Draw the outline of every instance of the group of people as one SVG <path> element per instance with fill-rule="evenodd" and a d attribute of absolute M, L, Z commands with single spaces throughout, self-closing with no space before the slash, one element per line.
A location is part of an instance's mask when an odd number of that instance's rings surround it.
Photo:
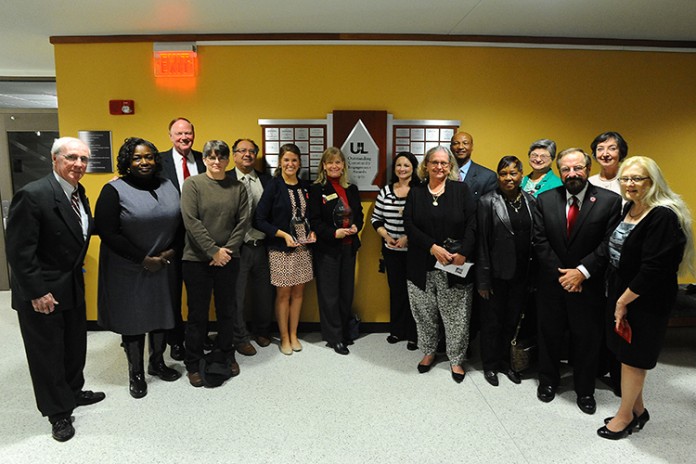
<path fill-rule="evenodd" d="M 438 146 L 429 150 L 419 165 L 408 151 L 394 157 L 392 181 L 379 192 L 371 222 L 383 240 L 382 252 L 389 277 L 391 323 L 388 343 L 406 340 L 408 349 L 419 347 L 424 354 L 416 369 L 426 374 L 437 360 L 438 344 L 444 340 L 453 380 L 460 383 L 466 374 L 462 366 L 472 334 L 480 325 L 480 349 L 485 381 L 498 387 L 500 372 L 517 384 L 522 379 L 510 364 L 510 343 L 519 331 L 523 316 L 537 321 L 531 331 L 537 336 L 539 357 L 537 398 L 544 403 L 554 400 L 559 385 L 561 359 L 570 359 L 578 408 L 587 415 L 596 412 L 595 379 L 609 372 L 615 393 L 622 398 L 618 414 L 605 420 L 597 435 L 609 439 L 620 439 L 643 427 L 650 417 L 642 399 L 645 373 L 656 365 L 677 291 L 677 276 L 695 272 L 691 216 L 683 200 L 669 188 L 661 171 L 652 159 L 640 156 L 628 157 L 628 144 L 618 132 L 603 132 L 591 142 L 591 156 L 579 148 L 569 148 L 556 155 L 556 143 L 546 138 L 532 142 L 528 154 L 531 172 L 525 176 L 523 163 L 515 156 L 502 156 L 494 172 L 471 161 L 474 143 L 470 134 L 461 132 L 453 136 L 450 147 Z M 593 158 L 600 164 L 600 173 L 589 177 Z M 552 170 L 555 161 L 559 175 Z"/>
<path fill-rule="evenodd" d="M 303 350 L 297 332 L 305 285 L 316 277 L 322 337 L 337 354 L 347 355 L 355 337 L 351 325 L 356 259 L 364 217 L 358 189 L 349 183 L 345 156 L 334 146 L 324 151 L 315 183 L 300 179 L 301 153 L 294 143 L 281 146 L 274 176 L 255 170 L 259 148 L 252 139 L 237 139 L 231 148 L 221 139 L 206 142 L 201 153 L 192 149 L 195 138 L 193 123 L 179 117 L 168 125 L 172 148 L 164 153 L 143 138 L 127 138 L 118 151 L 117 177 L 103 186 L 92 215 L 80 181 L 89 161 L 90 149 L 78 139 L 63 136 L 51 149 L 54 172 L 15 193 L 7 222 L 8 259 L 12 272 L 12 306 L 17 310 L 38 408 L 51 421 L 53 438 L 63 442 L 73 437 L 72 409 L 104 400 L 104 393 L 83 390 L 86 338 L 83 262 L 92 233 L 100 235 L 98 324 L 120 335 L 128 363 L 129 393 L 136 399 L 147 395 L 144 361 L 145 334 L 149 347 L 148 374 L 170 382 L 182 375 L 165 364 L 163 355 L 169 342 L 172 359 L 184 361 L 190 385 L 203 387 L 208 350 L 223 361 L 228 379 L 241 372 L 234 353 L 250 356 L 271 343 L 273 311 L 277 320 L 280 352 L 287 356 Z M 578 147 L 557 153 L 553 140 L 534 141 L 529 150 L 530 175 L 523 177 L 523 164 L 516 156 L 503 156 L 494 172 L 472 161 L 473 137 L 464 131 L 454 135 L 450 147 L 438 146 L 428 150 L 420 164 L 411 152 L 399 152 L 393 159 L 392 181 L 379 192 L 370 222 L 383 240 L 382 250 L 390 289 L 390 344 L 406 340 L 408 349 L 423 351 L 416 370 L 426 374 L 434 364 L 443 341 L 453 380 L 463 382 L 468 345 L 479 325 L 484 379 L 497 387 L 499 372 L 518 384 L 522 379 L 509 363 L 509 345 L 523 313 L 536 310 L 538 321 L 539 371 L 538 399 L 552 401 L 560 382 L 559 366 L 568 332 L 577 403 L 584 413 L 595 413 L 594 382 L 604 357 L 623 399 L 617 413 L 597 433 L 604 438 L 621 439 L 650 420 L 641 395 L 646 371 L 655 366 L 676 294 L 678 272 L 695 270 L 690 213 L 681 199 L 669 189 L 658 166 L 648 157 L 626 158 L 628 145 L 616 131 L 599 135 L 592 144 L 593 156 L 602 166 L 595 183 L 589 176 L 592 158 Z M 211 347 L 209 313 L 211 297 L 215 299 L 217 337 Z M 187 291 L 188 317 L 185 325 L 181 318 L 182 281 Z M 245 301 L 253 300 L 251 331 L 246 322 Z M 552 173 L 554 158 L 560 177 Z"/>

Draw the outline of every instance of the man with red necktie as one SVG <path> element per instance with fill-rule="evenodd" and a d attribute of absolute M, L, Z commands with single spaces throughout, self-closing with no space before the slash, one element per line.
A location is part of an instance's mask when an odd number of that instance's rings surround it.
<path fill-rule="evenodd" d="M 187 118 L 179 117 L 169 122 L 169 136 L 173 145 L 171 149 L 160 153 L 162 164 L 162 176 L 170 180 L 180 193 L 185 179 L 193 175 L 204 173 L 206 169 L 201 153 L 192 149 L 195 138 L 194 126 Z M 174 246 L 176 257 L 173 261 L 176 277 L 176 284 L 174 285 L 173 306 L 175 314 L 175 327 L 167 333 L 167 342 L 171 347 L 171 358 L 183 362 L 185 353 L 184 344 L 184 324 L 181 313 L 182 291 L 183 281 L 181 267 L 181 257 L 183 253 L 185 232 L 182 224 L 176 236 Z"/>
<path fill-rule="evenodd" d="M 556 159 L 563 185 L 538 195 L 534 215 L 534 248 L 537 255 L 539 271 L 537 283 L 539 362 L 539 384 L 536 395 L 543 402 L 553 401 L 560 382 L 559 366 L 565 332 L 570 332 L 570 345 L 573 361 L 573 377 L 577 405 L 584 413 L 593 414 L 597 408 L 594 395 L 598 356 L 602 340 L 603 312 L 605 304 L 604 275 L 608 261 L 606 242 L 618 222 L 621 209 L 621 197 L 613 192 L 589 184 L 588 178 L 591 167 L 591 157 L 578 148 L 569 148 L 560 153 Z"/>

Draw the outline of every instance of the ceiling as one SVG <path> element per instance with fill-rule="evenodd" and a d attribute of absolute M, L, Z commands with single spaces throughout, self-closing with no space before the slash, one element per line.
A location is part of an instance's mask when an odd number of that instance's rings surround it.
<path fill-rule="evenodd" d="M 53 46 L 48 42 L 51 36 L 178 34 L 346 33 L 511 36 L 598 39 L 631 39 L 696 42 L 696 0 L 367 0 L 120 0 L 116 1 L 72 0 L 68 2 L 48 2 L 44 0 L 0 0 L 3 13 L 0 18 L 0 79 L 10 77 L 55 77 Z M 33 83 L 27 87 L 38 87 L 34 95 L 26 87 L 15 93 L 0 85 L 0 106 L 15 104 L 23 98 L 30 102 L 45 99 L 45 83 Z"/>

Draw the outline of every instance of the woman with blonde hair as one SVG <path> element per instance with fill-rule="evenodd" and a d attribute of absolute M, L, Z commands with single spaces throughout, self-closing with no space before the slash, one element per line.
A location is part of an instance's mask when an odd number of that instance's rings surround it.
<path fill-rule="evenodd" d="M 650 418 L 644 403 L 643 391 L 647 370 L 654 368 L 664 340 L 670 312 L 674 305 L 678 287 L 677 276 L 689 273 L 696 276 L 691 215 L 684 201 L 670 189 L 658 165 L 650 158 L 638 156 L 625 159 L 618 174 L 622 194 L 626 202 L 623 219 L 611 236 L 608 248 L 610 263 L 608 274 L 607 343 L 621 363 L 621 404 L 615 416 L 605 419 L 605 425 L 596 432 L 600 437 L 614 440 L 624 438 L 636 430 L 642 430 Z"/>
<path fill-rule="evenodd" d="M 424 355 L 417 367 L 419 373 L 427 373 L 435 363 L 439 332 L 439 318 L 441 317 L 445 330 L 446 350 L 450 365 L 451 376 L 458 384 L 464 380 L 465 371 L 462 365 L 468 342 L 473 289 L 473 279 L 471 275 L 465 279 L 437 268 L 436 264 L 461 266 L 471 259 L 475 253 L 476 207 L 473 195 L 466 184 L 457 181 L 456 160 L 449 148 L 441 146 L 429 149 L 417 171 L 424 183 L 409 190 L 404 212 L 405 231 L 409 238 L 409 247 L 407 253 L 407 285 L 410 304 L 417 327 L 418 345 Z"/>
<path fill-rule="evenodd" d="M 363 225 L 363 213 L 358 188 L 348 182 L 346 160 L 341 150 L 335 147 L 330 147 L 325 150 L 321 159 L 318 177 L 310 189 L 310 225 L 317 238 L 314 257 L 322 337 L 336 353 L 343 355 L 350 354 L 347 346 L 353 343 L 349 330 L 349 320 L 351 316 L 355 277 L 356 254 L 360 246 L 358 234 Z"/>

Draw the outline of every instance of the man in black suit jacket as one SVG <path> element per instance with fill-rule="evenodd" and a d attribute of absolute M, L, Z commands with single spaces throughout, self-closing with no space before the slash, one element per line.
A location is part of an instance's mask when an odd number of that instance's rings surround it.
<path fill-rule="evenodd" d="M 254 339 L 259 346 L 264 347 L 269 346 L 273 309 L 273 300 L 274 290 L 270 282 L 270 272 L 267 249 L 264 242 L 265 234 L 252 226 L 245 236 L 243 245 L 240 249 L 241 255 L 240 267 L 236 289 L 237 302 L 233 325 L 233 339 L 236 351 L 244 356 L 252 356 L 256 354 L 256 350 L 250 342 L 251 337 L 245 321 L 245 301 L 247 297 L 247 287 L 251 290 L 253 304 L 252 316 Z M 252 221 L 263 190 L 271 178 L 267 173 L 263 173 L 254 169 L 259 149 L 258 145 L 251 139 L 237 139 L 232 148 L 235 168 L 227 172 L 231 178 L 241 181 L 245 186 L 249 195 Z"/>
<path fill-rule="evenodd" d="M 187 118 L 179 117 L 169 123 L 169 136 L 174 147 L 161 153 L 162 171 L 161 175 L 170 180 L 180 193 L 185 179 L 192 175 L 203 173 L 206 169 L 201 153 L 192 149 L 195 138 L 195 132 L 193 124 Z M 185 356 L 184 341 L 184 324 L 181 311 L 183 281 L 181 267 L 181 257 L 183 253 L 185 232 L 183 223 L 177 232 L 174 245 L 176 257 L 173 261 L 175 274 L 175 280 L 173 300 L 173 306 L 176 326 L 167 332 L 167 341 L 171 348 L 171 357 L 176 360 L 183 361 Z"/>
<path fill-rule="evenodd" d="M 468 186 L 474 201 L 477 204 L 480 197 L 497 188 L 497 174 L 491 170 L 474 162 L 471 158 L 474 146 L 473 138 L 469 133 L 463 132 L 458 132 L 452 137 L 450 147 L 457 160 L 458 166 L 458 178 Z M 470 340 L 473 340 L 479 332 L 480 326 L 480 314 L 483 304 L 480 295 L 474 291 L 471 311 L 470 330 L 469 332 Z M 469 343 L 467 348 L 466 359 L 471 358 L 471 351 L 472 343 Z M 469 281 L 473 283 L 473 273 L 470 274 Z"/>
<path fill-rule="evenodd" d="M 459 170 L 459 180 L 467 184 L 476 202 L 483 195 L 494 190 L 497 186 L 497 177 L 496 173 L 489 169 L 474 162 L 471 158 L 474 146 L 473 137 L 469 134 L 465 132 L 459 132 L 452 137 L 450 149 L 457 159 Z"/>
<path fill-rule="evenodd" d="M 8 215 L 6 248 L 11 271 L 12 306 L 17 312 L 38 409 L 52 423 L 52 436 L 59 441 L 69 440 L 75 434 L 71 417 L 74 407 L 96 403 L 106 397 L 102 392 L 83 391 L 86 350 L 86 313 L 82 267 L 92 227 L 92 217 L 84 189 L 79 183 L 86 170 L 90 155 L 88 146 L 78 139 L 66 137 L 56 140 L 52 148 L 53 173 L 29 184 L 17 192 L 13 198 Z"/>
<path fill-rule="evenodd" d="M 603 311 L 605 306 L 604 275 L 608 260 L 606 244 L 620 217 L 621 197 L 611 191 L 594 186 L 587 181 L 591 166 L 591 158 L 579 148 L 571 148 L 560 153 L 556 159 L 563 185 L 538 195 L 535 212 L 534 244 L 539 266 L 537 301 L 538 308 L 539 352 L 539 383 L 537 395 L 542 402 L 553 401 L 560 380 L 559 365 L 565 331 L 569 330 L 573 367 L 574 387 L 579 408 L 588 415 L 596 411 L 594 395 L 598 355 L 602 338 Z"/>

